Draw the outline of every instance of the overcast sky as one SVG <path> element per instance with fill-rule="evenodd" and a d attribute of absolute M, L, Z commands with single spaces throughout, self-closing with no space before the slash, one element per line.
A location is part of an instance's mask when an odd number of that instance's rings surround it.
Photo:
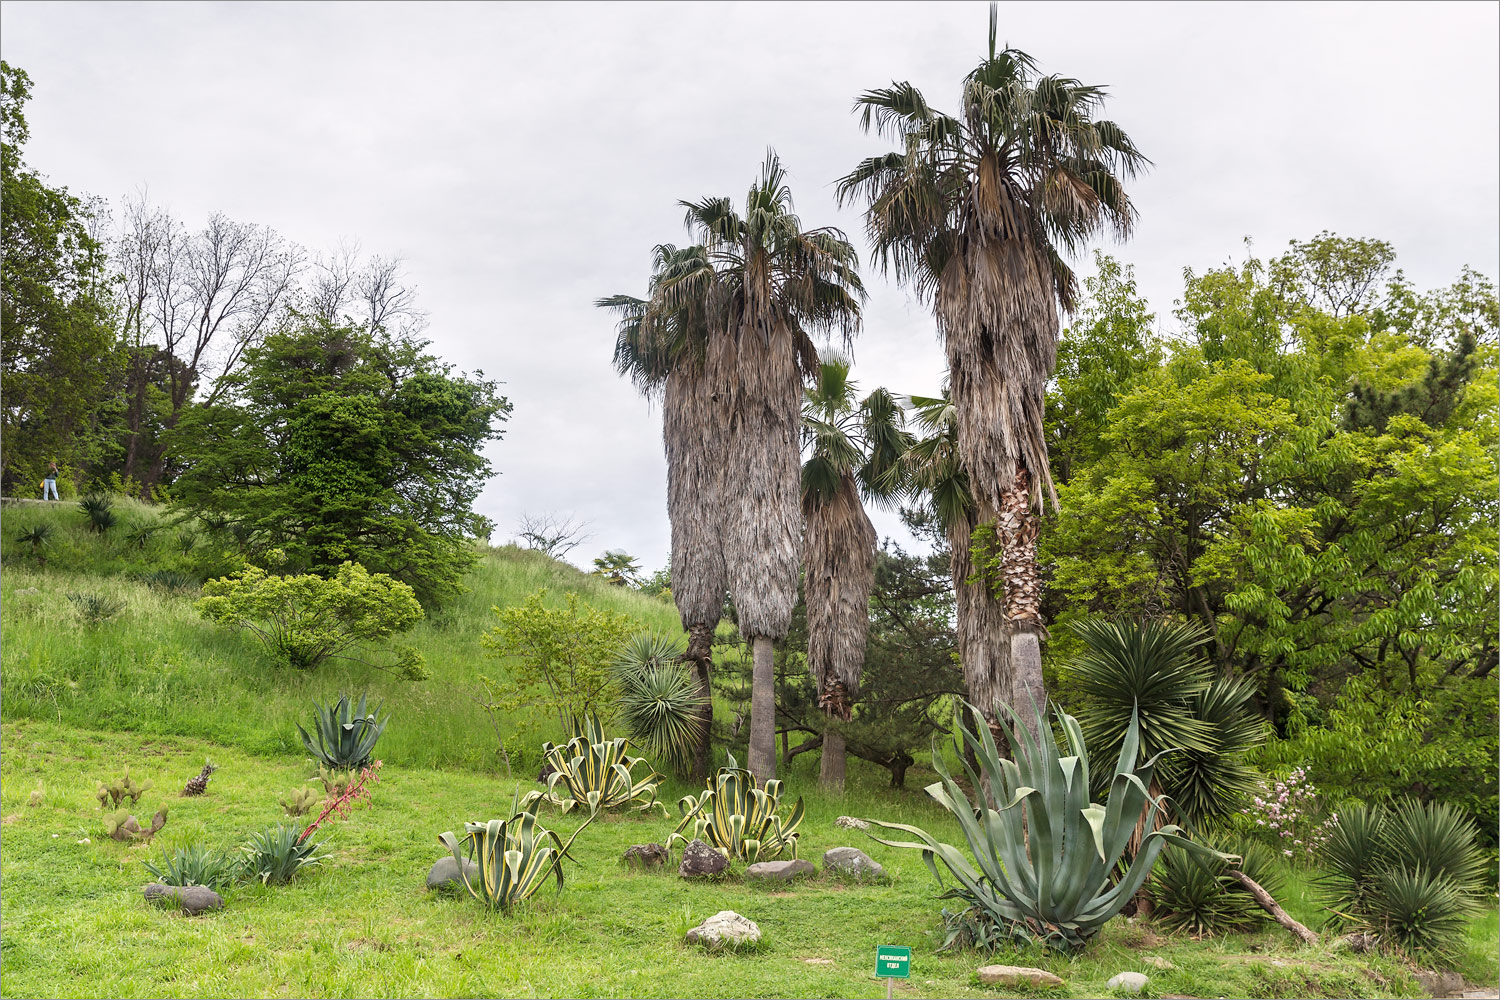
<path fill-rule="evenodd" d="M 0 53 L 34 78 L 27 160 L 57 183 L 118 202 L 141 188 L 192 225 L 214 211 L 269 226 L 314 251 L 356 241 L 368 252 L 404 255 L 438 354 L 502 381 L 515 409 L 479 507 L 508 537 L 522 511 L 571 513 L 592 523 L 592 539 L 570 557 L 583 564 L 606 548 L 623 548 L 654 569 L 669 551 L 659 416 L 611 372 L 612 319 L 590 305 L 598 295 L 643 290 L 652 244 L 684 241 L 678 199 L 725 194 L 740 202 L 770 145 L 781 154 L 804 223 L 842 226 L 864 246 L 858 213 L 835 208 L 832 181 L 882 144 L 859 131 L 850 108 L 859 91 L 907 78 L 944 110 L 986 47 L 987 5 L 976 3 L 636 4 L 107 4 L 6 2 L 0 12 Z M 1000 35 L 1051 70 L 1109 86 L 1108 110 L 1156 165 L 1132 190 L 1142 219 L 1131 243 L 1104 247 L 1130 263 L 1167 329 L 1184 266 L 1200 270 L 1242 256 L 1245 236 L 1265 255 L 1324 230 L 1393 241 L 1400 265 L 1420 287 L 1448 283 L 1466 263 L 1493 276 L 1499 267 L 1500 109 L 1497 4 L 1000 4 Z M 892 282 L 867 273 L 871 296 L 854 360 L 860 385 L 927 394 L 938 388 L 944 364 L 928 313 Z M 878 514 L 881 533 L 906 538 L 894 516 Z"/>

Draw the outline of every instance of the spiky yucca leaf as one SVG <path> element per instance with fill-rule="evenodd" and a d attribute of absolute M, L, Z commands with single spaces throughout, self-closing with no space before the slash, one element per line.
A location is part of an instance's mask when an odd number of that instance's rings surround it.
<path fill-rule="evenodd" d="M 542 747 L 544 760 L 552 769 L 543 798 L 566 812 L 576 807 L 582 807 L 592 813 L 628 806 L 643 812 L 657 806 L 666 816 L 666 809 L 656 800 L 656 790 L 663 779 L 642 758 L 628 756 L 629 741 L 624 737 L 608 739 L 597 716 L 591 715 L 582 721 L 574 719 L 574 737 L 560 747 L 548 742 Z M 646 763 L 647 774 L 638 781 L 633 775 L 634 768 Z"/>
<path fill-rule="evenodd" d="M 679 800 L 680 822 L 668 840 L 668 849 L 679 841 L 685 844 L 692 839 L 703 840 L 728 858 L 752 863 L 775 858 L 789 850 L 791 859 L 797 859 L 798 831 L 805 809 L 800 796 L 787 816 L 779 815 L 784 784 L 775 778 L 767 781 L 763 788 L 757 786 L 754 776 L 748 769 L 741 768 L 732 754 L 728 765 L 720 768 L 708 779 L 705 791 L 696 796 L 688 795 Z M 691 838 L 683 833 L 690 824 L 693 831 Z"/>
<path fill-rule="evenodd" d="M 1016 759 L 1003 759 L 987 726 L 971 731 L 964 722 L 963 708 L 982 718 L 975 707 L 960 703 L 954 723 L 963 745 L 956 748 L 973 788 L 988 786 L 1000 808 L 992 808 L 984 799 L 974 802 L 949 772 L 935 744 L 932 763 L 942 779 L 924 790 L 956 817 L 974 860 L 915 826 L 875 821 L 879 826 L 913 835 L 916 841 L 875 840 L 891 846 L 918 850 L 941 885 L 940 863 L 958 883 L 942 895 L 960 900 L 1018 942 L 1038 942 L 1054 950 L 1079 951 L 1140 889 L 1161 851 L 1170 843 L 1219 858 L 1226 857 L 1184 838 L 1176 825 L 1154 826 L 1164 801 L 1148 792 L 1160 752 L 1139 764 L 1140 722 L 1133 717 L 1126 731 L 1104 806 L 1090 801 L 1090 761 L 1078 721 L 1059 709 L 1055 712 L 1071 752 L 1065 757 L 1040 710 L 1036 710 L 1036 737 L 1025 727 L 1002 724 Z M 1147 832 L 1121 878 L 1110 879 L 1144 812 Z M 964 745 L 980 764 L 977 773 L 964 757 Z"/>
<path fill-rule="evenodd" d="M 506 910 L 530 897 L 553 875 L 560 892 L 564 881 L 561 863 L 565 857 L 574 860 L 568 851 L 574 841 L 597 815 L 596 811 L 564 842 L 556 833 L 540 826 L 535 813 L 543 795 L 534 791 L 514 801 L 509 819 L 465 823 L 465 837 L 460 839 L 450 831 L 439 835 L 439 840 L 457 861 L 461 879 L 469 893 L 493 909 Z M 465 847 L 469 859 L 477 865 L 479 875 L 477 883 L 470 878 L 465 863 Z"/>

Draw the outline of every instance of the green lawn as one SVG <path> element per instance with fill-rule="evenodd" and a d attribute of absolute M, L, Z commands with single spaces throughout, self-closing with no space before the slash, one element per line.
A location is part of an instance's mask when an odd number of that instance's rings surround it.
<path fill-rule="evenodd" d="M 832 824 L 841 811 L 911 821 L 953 834 L 939 810 L 918 793 L 888 791 L 810 800 L 801 854 L 817 862 L 826 848 L 851 843 L 871 853 L 893 876 L 886 885 L 850 885 L 820 879 L 781 892 L 743 885 L 736 876 L 718 884 L 691 884 L 672 874 L 626 872 L 617 859 L 632 842 L 663 841 L 673 825 L 659 815 L 599 820 L 579 839 L 563 893 L 544 892 L 514 915 L 490 914 L 472 899 L 429 896 L 423 887 L 427 867 L 441 855 L 437 833 L 502 813 L 514 788 L 483 772 L 386 765 L 372 804 L 330 828 L 331 862 L 280 888 L 244 887 L 229 893 L 225 911 L 191 919 L 148 906 L 139 891 L 148 878 L 140 862 L 157 850 L 195 843 L 230 846 L 281 815 L 277 799 L 308 773 L 296 757 L 270 758 L 187 738 L 86 730 L 28 719 L 4 726 L 0 778 L 4 839 L 0 989 L 7 996 L 624 996 L 875 997 L 885 992 L 871 972 L 878 944 L 906 944 L 913 948 L 912 979 L 896 987 L 904 996 L 1025 996 L 978 986 L 975 969 L 990 960 L 1042 966 L 1065 978 L 1068 989 L 1040 996 L 1102 996 L 1107 978 L 1127 968 L 1150 972 L 1153 992 L 1200 996 L 1422 996 L 1411 974 L 1395 960 L 1359 958 L 1321 948 L 1294 950 L 1280 929 L 1199 943 L 1118 920 L 1077 960 L 1031 952 L 993 958 L 935 954 L 939 901 L 919 855 L 887 848 Z M 168 800 L 170 819 L 152 847 L 127 846 L 105 838 L 92 788 L 130 763 L 133 777 L 157 782 L 140 803 L 143 815 Z M 721 909 L 733 909 L 760 923 L 765 947 L 753 954 L 708 956 L 680 942 L 686 927 Z M 176 792 L 207 754 L 221 766 L 203 798 L 179 799 Z M 1179 968 L 1161 973 L 1141 965 L 1145 955 L 1164 956 Z M 45 789 L 43 805 L 26 805 L 39 780 Z M 566 835 L 579 821 L 569 816 L 556 822 Z M 1300 899 L 1288 901 L 1307 920 L 1312 915 Z M 794 791 L 808 784 L 802 773 L 793 776 Z"/>

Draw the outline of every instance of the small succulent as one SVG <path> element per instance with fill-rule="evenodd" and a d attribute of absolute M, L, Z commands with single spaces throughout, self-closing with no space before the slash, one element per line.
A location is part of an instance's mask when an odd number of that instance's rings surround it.
<path fill-rule="evenodd" d="M 300 817 L 309 811 L 319 798 L 317 791 L 311 787 L 301 786 L 303 787 L 292 788 L 288 796 L 279 800 L 287 815 L 295 817 Z"/>

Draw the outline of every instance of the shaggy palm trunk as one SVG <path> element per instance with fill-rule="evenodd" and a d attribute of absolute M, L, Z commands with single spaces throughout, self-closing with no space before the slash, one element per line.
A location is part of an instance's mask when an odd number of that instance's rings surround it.
<path fill-rule="evenodd" d="M 664 439 L 668 470 L 668 512 L 672 530 L 670 559 L 672 594 L 690 642 L 682 659 L 693 662 L 704 706 L 700 709 L 701 730 L 693 758 L 694 778 L 708 777 L 712 716 L 710 676 L 712 636 L 721 617 L 727 585 L 720 524 L 723 454 L 723 416 L 713 397 L 702 364 L 681 364 L 666 379 L 663 398 Z"/>
<path fill-rule="evenodd" d="M 727 414 L 725 467 L 736 476 L 725 484 L 722 509 L 724 565 L 741 633 L 752 641 L 753 659 L 749 767 L 760 782 L 776 777 L 773 641 L 786 635 L 796 598 L 803 543 L 800 478 L 800 422 L 803 385 L 796 338 L 786 323 L 763 319 L 767 312 L 749 303 L 744 324 L 730 336 L 713 339 L 709 361 L 715 395 Z M 747 281 L 747 288 L 762 288 L 761 281 Z"/>
<path fill-rule="evenodd" d="M 1029 729 L 1036 727 L 1031 702 L 1046 710 L 1040 667 L 1041 622 L 1035 553 L 1036 523 L 1031 507 L 1040 508 L 1043 495 L 1053 495 L 1044 429 L 1046 383 L 1055 364 L 1058 321 L 1051 266 L 1027 228 L 1023 199 L 997 162 L 987 158 L 981 165 L 977 196 L 990 203 L 994 218 L 1007 220 L 1000 229 L 980 232 L 949 264 L 939 284 L 936 309 L 945 344 L 955 411 L 958 449 L 982 520 L 995 523 L 1001 546 L 1001 575 L 1007 586 L 1000 631 L 1004 633 L 1005 656 L 983 666 L 998 672 L 993 682 Z"/>
<path fill-rule="evenodd" d="M 981 581 L 973 580 L 975 573 L 971 555 L 971 537 L 975 522 L 972 514 L 948 526 L 950 550 L 950 567 L 955 593 L 958 649 L 969 701 L 978 709 L 997 738 L 1004 739 L 996 724 L 1000 707 L 1011 702 L 1011 694 L 1008 684 L 1009 634 L 1005 627 L 1003 602 Z"/>
<path fill-rule="evenodd" d="M 810 495 L 803 499 L 807 528 L 805 595 L 807 609 L 808 663 L 818 688 L 820 707 L 832 724 L 825 727 L 820 781 L 825 787 L 842 788 L 845 772 L 845 740 L 835 727 L 838 721 L 848 721 L 858 695 L 868 636 L 870 594 L 873 587 L 877 534 L 865 511 L 853 475 L 843 475 L 836 495 L 826 500 Z"/>

